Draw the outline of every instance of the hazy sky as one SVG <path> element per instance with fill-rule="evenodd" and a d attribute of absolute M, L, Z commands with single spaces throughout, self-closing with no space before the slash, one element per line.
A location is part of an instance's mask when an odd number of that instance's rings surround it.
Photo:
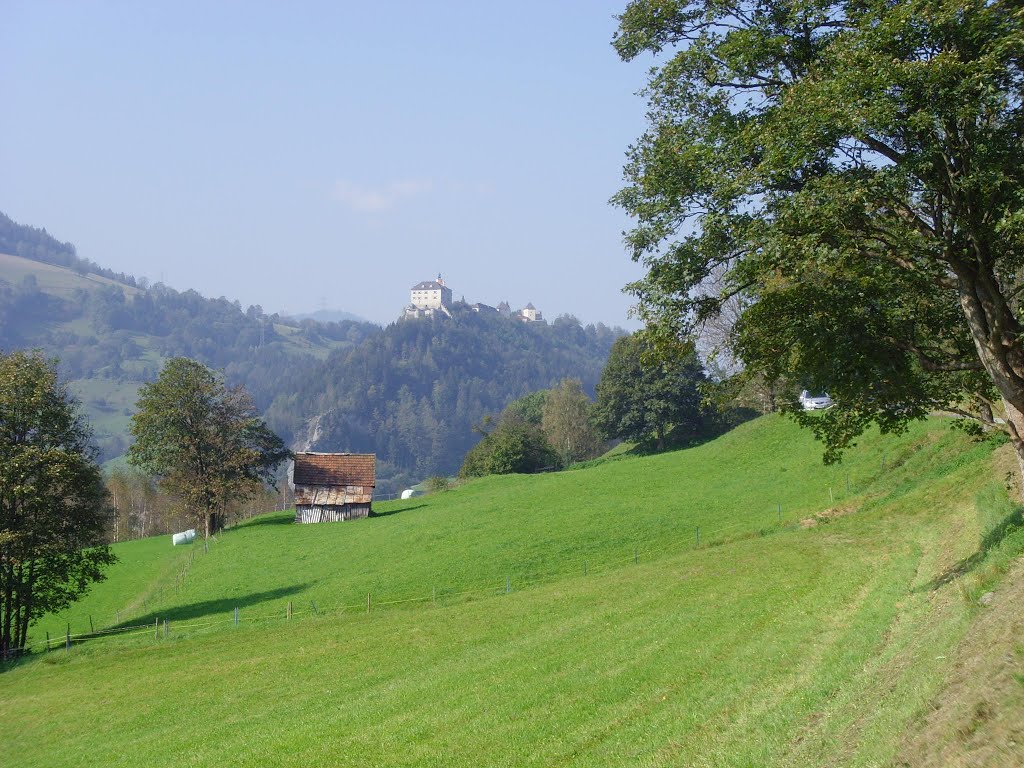
<path fill-rule="evenodd" d="M 413 283 L 442 274 L 458 299 L 522 306 L 531 301 L 549 317 L 571 312 L 585 322 L 625 323 L 631 300 L 620 288 L 641 274 L 621 246 L 626 217 L 606 201 L 620 186 L 625 149 L 643 131 L 645 106 L 639 96 L 650 60 L 623 64 L 609 44 L 626 0 L 410 2 L 66 2 L 0 0 L 0 104 L 0 211 L 76 244 L 80 255 L 117 270 L 280 312 L 343 309 L 383 323 L 398 317 Z"/>

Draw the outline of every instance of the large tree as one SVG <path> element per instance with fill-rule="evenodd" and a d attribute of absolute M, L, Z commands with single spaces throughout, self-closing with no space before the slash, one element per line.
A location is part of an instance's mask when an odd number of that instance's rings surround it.
<path fill-rule="evenodd" d="M 548 391 L 543 403 L 541 421 L 541 426 L 549 444 L 558 454 L 564 466 L 599 455 L 604 444 L 592 423 L 593 404 L 584 391 L 580 379 L 566 378 L 555 388 Z"/>
<path fill-rule="evenodd" d="M 91 583 L 103 579 L 103 568 L 115 559 L 102 541 L 110 516 L 105 489 L 90 441 L 90 431 L 80 415 L 77 403 L 58 380 L 55 366 L 37 354 L 18 352 L 0 356 L 0 660 L 23 651 L 31 622 L 43 614 L 61 610 L 82 595 Z"/>
<path fill-rule="evenodd" d="M 614 45 L 625 60 L 646 52 L 665 55 L 649 82 L 650 128 L 630 151 L 626 187 L 615 198 L 637 221 L 626 237 L 633 258 L 647 265 L 647 276 L 632 286 L 653 334 L 669 340 L 694 331 L 732 297 L 741 296 L 744 309 L 731 334 L 734 350 L 747 366 L 770 376 L 788 375 L 835 396 L 837 407 L 813 422 L 831 460 L 871 421 L 892 430 L 937 408 L 958 410 L 991 422 L 986 402 L 1005 413 L 1005 427 L 1024 467 L 1024 346 L 1020 310 L 1024 254 L 1024 15 L 1020 3 L 1007 0 L 692 0 L 636 0 L 623 12 Z M 725 289 L 708 288 L 724 272 Z"/>
<path fill-rule="evenodd" d="M 226 386 L 221 376 L 195 361 L 180 357 L 169 360 L 157 380 L 141 388 L 136 412 L 129 429 L 135 440 L 128 453 L 130 463 L 158 476 L 162 484 L 182 498 L 209 537 L 223 522 L 225 511 L 231 503 L 246 500 L 265 484 L 273 484 L 275 467 L 291 455 L 278 436 L 267 428 L 244 389 Z"/>
<path fill-rule="evenodd" d="M 460 477 L 475 477 L 496 474 L 526 474 L 559 467 L 559 456 L 551 447 L 540 427 L 526 422 L 511 420 L 503 420 L 466 454 L 459 472 Z"/>
<path fill-rule="evenodd" d="M 661 358 L 656 360 L 652 344 L 643 332 L 616 340 L 597 387 L 597 396 L 593 417 L 599 432 L 606 438 L 650 443 L 659 450 L 666 448 L 670 437 L 677 442 L 702 432 L 710 419 L 703 406 L 700 388 L 706 379 L 696 355 L 683 344 L 663 345 Z"/>

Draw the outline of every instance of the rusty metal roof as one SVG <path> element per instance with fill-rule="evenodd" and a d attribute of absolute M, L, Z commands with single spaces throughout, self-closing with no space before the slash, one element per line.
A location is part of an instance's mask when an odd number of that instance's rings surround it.
<path fill-rule="evenodd" d="M 293 481 L 295 485 L 330 486 L 352 486 L 375 487 L 375 454 L 325 453 L 295 453 Z"/>

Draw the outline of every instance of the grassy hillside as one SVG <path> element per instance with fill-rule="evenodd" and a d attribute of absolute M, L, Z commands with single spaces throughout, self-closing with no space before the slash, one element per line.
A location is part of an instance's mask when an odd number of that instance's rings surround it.
<path fill-rule="evenodd" d="M 899 438 L 866 437 L 841 467 L 822 467 L 819 448 L 788 422 L 767 417 L 698 448 L 655 457 L 619 458 L 587 469 L 543 476 L 491 478 L 435 496 L 378 506 L 380 517 L 343 524 L 294 527 L 285 515 L 261 517 L 228 532 L 209 548 L 174 549 L 167 538 L 124 544 L 111 578 L 66 615 L 43 621 L 36 634 L 95 627 L 172 619 L 167 639 L 146 633 L 88 641 L 0 674 L 0 738 L 9 765 L 155 765 L 169 758 L 186 765 L 636 765 L 793 766 L 915 764 L 926 753 L 911 743 L 959 667 L 959 650 L 976 640 L 978 597 L 998 581 L 1024 540 L 1002 486 L 1000 452 L 933 422 Z M 244 621 L 236 628 L 230 617 L 237 605 Z M 999 599 L 984 610 L 1006 611 Z M 297 615 L 284 619 L 288 600 Z"/>
<path fill-rule="evenodd" d="M 67 299 L 73 298 L 78 290 L 91 290 L 98 286 L 112 286 L 124 291 L 128 295 L 136 295 L 141 291 L 137 288 L 119 283 L 108 278 L 93 274 L 83 274 L 62 266 L 44 263 L 14 255 L 0 253 L 0 277 L 10 283 L 18 284 L 28 277 L 33 277 L 44 292 Z"/>

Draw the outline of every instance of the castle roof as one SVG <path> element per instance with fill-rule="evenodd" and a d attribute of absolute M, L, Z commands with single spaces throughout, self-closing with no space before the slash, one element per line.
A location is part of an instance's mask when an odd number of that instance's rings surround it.
<path fill-rule="evenodd" d="M 410 289 L 413 290 L 438 290 L 447 289 L 447 287 L 436 281 L 425 281 L 417 284 Z"/>

